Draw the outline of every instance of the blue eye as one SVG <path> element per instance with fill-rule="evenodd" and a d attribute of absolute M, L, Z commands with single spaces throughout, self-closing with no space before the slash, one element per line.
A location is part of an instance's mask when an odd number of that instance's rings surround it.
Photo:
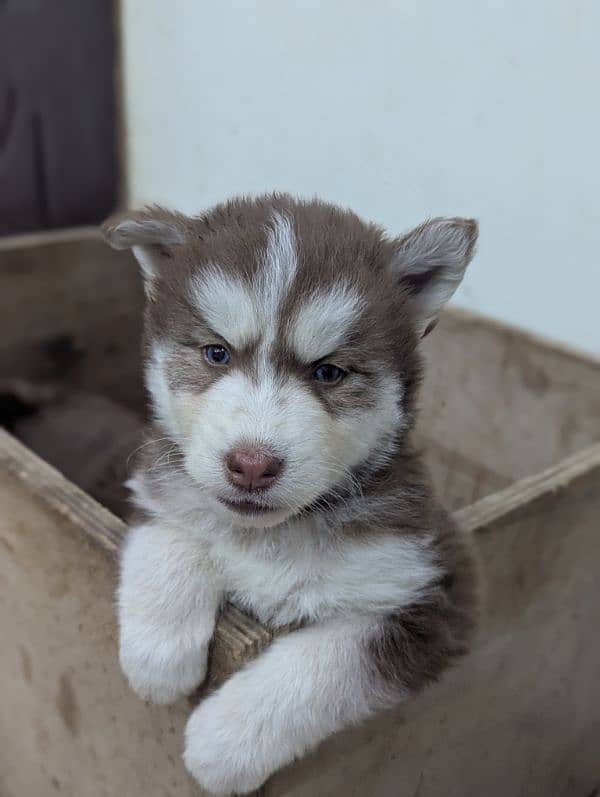
<path fill-rule="evenodd" d="M 346 376 L 346 372 L 342 369 L 332 364 L 325 363 L 317 367 L 312 374 L 314 379 L 322 383 L 335 384 L 339 382 Z"/>
<path fill-rule="evenodd" d="M 225 347 L 217 345 L 209 345 L 204 348 L 205 359 L 212 365 L 226 365 L 230 359 L 230 353 Z"/>

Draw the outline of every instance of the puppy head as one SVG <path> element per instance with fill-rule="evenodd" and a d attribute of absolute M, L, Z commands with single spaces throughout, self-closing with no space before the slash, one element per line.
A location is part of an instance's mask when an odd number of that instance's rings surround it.
<path fill-rule="evenodd" d="M 389 239 L 379 227 L 364 222 L 352 213 L 318 201 L 302 202 L 287 196 L 269 196 L 254 200 L 236 200 L 193 219 L 154 208 L 107 222 L 103 231 L 111 246 L 132 249 L 142 268 L 147 298 L 146 325 L 147 358 L 146 377 L 155 416 L 182 450 L 186 471 L 225 520 L 242 527 L 269 527 L 359 482 L 359 474 L 376 472 L 393 458 L 404 431 L 412 424 L 415 395 L 420 371 L 417 341 L 434 325 L 439 312 L 457 288 L 473 252 L 477 234 L 476 222 L 463 219 L 433 219 L 401 238 Z"/>

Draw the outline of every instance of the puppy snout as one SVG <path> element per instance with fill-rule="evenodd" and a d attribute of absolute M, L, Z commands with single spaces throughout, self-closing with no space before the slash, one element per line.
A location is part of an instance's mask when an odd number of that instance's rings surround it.
<path fill-rule="evenodd" d="M 227 455 L 225 460 L 227 476 L 231 484 L 248 491 L 263 489 L 271 487 L 278 477 L 282 469 L 283 461 L 268 451 L 252 448 L 234 450 Z"/>

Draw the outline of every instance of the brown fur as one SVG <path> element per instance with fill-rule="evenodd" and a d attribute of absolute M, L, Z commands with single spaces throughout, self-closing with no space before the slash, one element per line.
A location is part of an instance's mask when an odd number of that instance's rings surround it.
<path fill-rule="evenodd" d="M 368 653 L 377 674 L 387 685 L 414 692 L 435 681 L 458 658 L 466 654 L 476 623 L 477 589 L 477 577 L 473 555 L 450 516 L 440 508 L 436 509 L 433 525 L 437 532 L 437 552 L 445 574 L 439 581 L 431 586 L 426 596 L 407 609 L 389 615 L 377 633 L 368 642 Z"/>

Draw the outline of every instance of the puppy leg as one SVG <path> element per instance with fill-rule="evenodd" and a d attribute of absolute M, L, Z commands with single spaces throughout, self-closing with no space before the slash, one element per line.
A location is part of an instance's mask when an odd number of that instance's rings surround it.
<path fill-rule="evenodd" d="M 188 722 L 184 759 L 188 769 L 206 789 L 217 794 L 246 793 L 259 787 L 273 772 L 306 752 L 335 731 L 364 719 L 376 709 L 389 704 L 390 696 L 379 690 L 370 667 L 366 640 L 376 621 L 363 619 L 332 622 L 297 631 L 276 641 L 259 657 L 235 675 L 196 709 Z"/>
<path fill-rule="evenodd" d="M 122 553 L 118 606 L 120 634 L 120 664 L 132 688 L 140 697 L 158 703 L 170 703 L 190 692 L 205 679 L 208 647 L 213 631 L 221 594 L 218 579 L 203 556 L 198 545 L 180 530 L 151 523 L 131 529 Z"/>

